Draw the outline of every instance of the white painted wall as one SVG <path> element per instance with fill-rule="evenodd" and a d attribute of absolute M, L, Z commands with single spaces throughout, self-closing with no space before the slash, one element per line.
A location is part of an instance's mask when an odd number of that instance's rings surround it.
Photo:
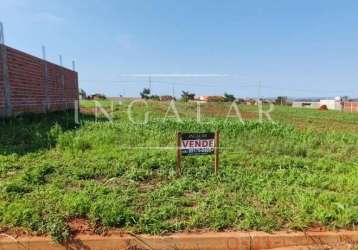
<path fill-rule="evenodd" d="M 328 110 L 338 110 L 338 111 L 342 110 L 342 105 L 340 101 L 332 100 L 320 100 L 320 106 L 325 105 L 327 106 Z"/>
<path fill-rule="evenodd" d="M 308 102 L 296 101 L 292 103 L 292 107 L 297 108 L 304 108 L 319 109 L 320 105 L 320 102 Z"/>

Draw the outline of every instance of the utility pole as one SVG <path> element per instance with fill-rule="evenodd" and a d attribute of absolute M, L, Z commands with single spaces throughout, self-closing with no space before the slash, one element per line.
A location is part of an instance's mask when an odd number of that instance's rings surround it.
<path fill-rule="evenodd" d="M 42 59 L 45 60 L 46 60 L 46 48 L 43 44 L 42 49 Z"/>
<path fill-rule="evenodd" d="M 175 85 L 173 82 L 172 87 L 172 97 L 175 98 Z"/>
<path fill-rule="evenodd" d="M 64 107 L 67 111 L 67 104 L 65 100 L 65 83 L 64 70 L 65 69 L 61 68 L 61 79 L 62 91 L 61 95 L 62 93 L 62 105 L 64 105 Z M 59 55 L 59 62 L 61 67 L 63 67 L 62 55 Z"/>
<path fill-rule="evenodd" d="M 62 57 L 62 55 L 59 55 L 59 60 L 60 66 L 63 66 Z"/>
<path fill-rule="evenodd" d="M 75 71 L 76 69 L 76 65 L 74 59 L 72 62 L 72 70 Z"/>
<path fill-rule="evenodd" d="M 258 93 L 257 100 L 257 104 L 259 104 L 261 97 L 261 81 L 259 81 L 258 84 Z"/>
<path fill-rule="evenodd" d="M 2 22 L 0 22 L 0 45 L 4 45 L 5 43 L 4 34 L 4 30 Z"/>
<path fill-rule="evenodd" d="M 149 82 L 149 89 L 151 93 L 151 76 L 149 74 L 149 80 L 148 78 Z"/>
<path fill-rule="evenodd" d="M 5 44 L 4 31 L 3 25 L 0 21 L 0 61 L 2 65 L 2 74 L 3 82 L 4 96 L 2 97 L 4 101 L 4 115 L 7 116 L 11 116 L 12 114 L 11 90 L 11 85 L 10 85 L 8 68 L 7 55 L 7 49 Z"/>
<path fill-rule="evenodd" d="M 42 55 L 44 67 L 44 75 L 45 93 L 45 100 L 44 107 L 46 112 L 49 112 L 50 110 L 50 93 L 48 77 L 48 67 L 46 59 L 46 48 L 43 44 L 42 49 Z"/>
<path fill-rule="evenodd" d="M 74 84 L 76 92 L 77 92 L 77 97 L 79 92 L 80 92 L 78 79 L 78 75 L 76 72 L 76 76 Z M 74 109 L 76 113 L 79 109 L 80 110 L 79 102 L 76 100 L 74 103 Z M 75 60 L 72 60 L 72 69 L 75 73 L 76 69 L 76 64 Z"/>

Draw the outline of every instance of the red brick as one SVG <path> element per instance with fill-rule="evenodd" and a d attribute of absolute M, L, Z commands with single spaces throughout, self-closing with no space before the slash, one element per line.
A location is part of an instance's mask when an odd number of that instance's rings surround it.
<path fill-rule="evenodd" d="M 73 102 L 78 101 L 78 91 L 77 82 L 78 76 L 76 72 L 28 54 L 10 47 L 6 47 L 7 51 L 8 72 L 11 91 L 11 102 L 14 114 L 24 112 L 45 112 L 46 92 L 46 83 L 48 86 L 48 93 L 50 100 L 50 111 L 64 110 L 69 107 L 74 108 Z M 2 66 L 0 64 L 0 117 L 4 112 L 4 88 Z M 48 74 L 47 83 L 45 80 L 45 63 L 47 64 Z M 64 86 L 62 86 L 62 74 L 64 79 Z"/>

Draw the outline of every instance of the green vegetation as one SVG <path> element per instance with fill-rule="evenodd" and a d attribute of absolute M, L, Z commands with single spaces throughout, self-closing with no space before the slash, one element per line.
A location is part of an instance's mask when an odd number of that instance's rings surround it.
<path fill-rule="evenodd" d="M 190 91 L 182 91 L 181 98 L 182 101 L 187 102 L 190 100 L 194 100 L 195 96 L 195 94 L 193 93 L 188 92 Z"/>
<path fill-rule="evenodd" d="M 161 98 L 157 95 L 151 95 L 151 90 L 148 88 L 144 88 L 142 92 L 140 92 L 140 95 L 142 99 L 146 99 L 146 100 L 150 99 L 154 100 L 158 100 Z"/>
<path fill-rule="evenodd" d="M 235 96 L 232 94 L 224 93 L 224 101 L 228 102 L 232 102 L 236 100 Z"/>
<path fill-rule="evenodd" d="M 92 116 L 94 103 L 86 100 L 82 105 L 86 114 L 81 115 L 81 124 L 75 124 L 73 114 L 61 113 L 25 116 L 0 122 L 0 224 L 4 227 L 20 227 L 40 234 L 48 233 L 57 241 L 66 241 L 71 235 L 70 221 L 76 218 L 86 219 L 96 228 L 119 228 L 136 233 L 160 234 L 170 232 L 205 229 L 216 230 L 262 230 L 269 231 L 287 228 L 303 230 L 309 227 L 322 226 L 330 228 L 352 228 L 358 224 L 358 152 L 357 115 L 336 112 L 296 109 L 277 107 L 271 116 L 279 123 L 261 122 L 252 120 L 258 117 L 256 107 L 239 106 L 243 117 L 248 120 L 243 123 L 234 118 L 225 119 L 230 104 L 207 103 L 202 105 L 203 123 L 196 123 L 196 103 L 178 103 L 178 110 L 183 122 L 176 122 L 169 114 L 166 120 L 158 119 L 166 113 L 168 105 L 158 102 L 138 103 L 133 106 L 133 118 L 138 124 L 131 123 L 127 117 L 128 102 L 114 105 L 112 123 L 103 118 L 96 119 Z M 183 174 L 179 177 L 175 177 L 175 131 L 212 131 L 221 129 L 221 162 L 219 175 L 212 174 L 212 158 L 208 156 L 183 158 Z M 144 120 L 145 112 L 149 112 L 149 121 L 145 125 L 138 123 Z M 101 101 L 104 108 L 111 109 L 110 101 Z"/>

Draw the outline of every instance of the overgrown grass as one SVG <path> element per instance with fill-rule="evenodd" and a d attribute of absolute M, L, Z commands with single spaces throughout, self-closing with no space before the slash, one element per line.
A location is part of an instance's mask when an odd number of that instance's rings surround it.
<path fill-rule="evenodd" d="M 218 114 L 199 123 L 189 115 L 179 122 L 169 119 L 163 121 L 156 118 L 166 113 L 166 107 L 152 102 L 150 106 L 137 109 L 136 117 L 140 119 L 148 108 L 154 116 L 146 125 L 132 124 L 125 116 L 126 105 L 116 106 L 114 123 L 104 121 L 96 122 L 89 115 L 83 116 L 80 125 L 75 124 L 72 114 L 33 115 L 1 122 L 0 127 L 0 224 L 9 227 L 21 227 L 34 232 L 51 234 L 56 241 L 66 241 L 70 236 L 69 221 L 74 218 L 85 218 L 97 227 L 116 227 L 136 233 L 160 234 L 186 230 L 262 230 L 269 231 L 287 228 L 303 230 L 313 226 L 324 226 L 330 228 L 351 228 L 358 224 L 358 136 L 351 129 L 336 131 L 317 130 L 307 119 L 325 119 L 334 118 L 339 121 L 355 123 L 357 119 L 352 115 L 314 111 L 299 111 L 282 108 L 272 115 L 280 117 L 281 123 L 250 121 L 243 123 L 234 119 L 226 120 Z M 212 131 L 221 129 L 221 161 L 219 175 L 213 175 L 211 156 L 183 158 L 183 174 L 178 178 L 175 174 L 175 131 Z M 292 112 L 296 113 L 295 118 L 302 116 L 301 122 L 309 124 L 307 129 L 298 128 L 288 123 Z M 251 108 L 248 112 L 256 112 Z"/>

